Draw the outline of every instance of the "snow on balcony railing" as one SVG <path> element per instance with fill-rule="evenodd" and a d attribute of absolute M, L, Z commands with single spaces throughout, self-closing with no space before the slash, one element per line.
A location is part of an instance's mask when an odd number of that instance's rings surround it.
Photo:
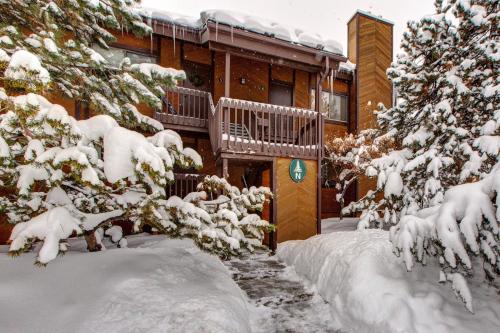
<path fill-rule="evenodd" d="M 312 110 L 254 102 L 222 97 L 215 107 L 210 93 L 181 87 L 168 88 L 164 100 L 164 107 L 163 112 L 155 114 L 155 118 L 171 128 L 184 129 L 208 128 L 212 148 L 215 154 L 223 152 L 265 155 L 270 156 L 285 156 L 307 158 L 317 158 L 320 140 L 323 134 L 323 116 Z"/>
<path fill-rule="evenodd" d="M 318 153 L 318 143 L 322 133 L 322 127 L 323 117 L 316 112 L 311 110 L 260 103 L 227 98 L 221 98 L 209 121 L 210 127 L 210 135 L 215 134 L 212 143 L 214 151 L 253 154 L 273 156 L 283 156 L 309 158 L 316 158 Z"/>

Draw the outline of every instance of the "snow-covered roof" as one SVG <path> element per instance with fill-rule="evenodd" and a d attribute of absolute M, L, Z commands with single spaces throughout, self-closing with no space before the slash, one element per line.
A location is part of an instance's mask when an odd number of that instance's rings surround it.
<path fill-rule="evenodd" d="M 345 71 L 349 72 L 353 72 L 356 68 L 356 64 L 353 63 L 348 60 L 345 62 L 340 62 L 339 65 L 339 69 Z"/>
<path fill-rule="evenodd" d="M 184 15 L 167 11 L 156 9 L 155 8 L 139 7 L 137 10 L 140 15 L 147 18 L 173 24 L 177 26 L 189 28 L 194 29 L 200 29 L 204 26 L 200 18 Z"/>
<path fill-rule="evenodd" d="M 271 37 L 286 41 L 292 43 L 320 50 L 331 53 L 343 55 L 343 50 L 342 46 L 338 41 L 323 37 L 317 33 L 313 33 L 300 29 L 284 25 L 276 21 L 233 11 L 223 10 L 205 10 L 200 13 L 200 18 L 191 17 L 162 10 L 154 8 L 139 7 L 138 11 L 143 17 L 168 23 L 182 27 L 194 29 L 203 29 L 209 21 L 217 24 L 221 24 Z"/>
<path fill-rule="evenodd" d="M 394 25 L 394 22 L 384 18 L 382 16 L 378 15 L 376 15 L 368 11 L 357 9 L 357 10 L 349 20 L 349 22 L 353 19 L 356 14 L 363 14 L 361 15 L 367 16 L 376 20 L 378 20 L 391 25 Z"/>

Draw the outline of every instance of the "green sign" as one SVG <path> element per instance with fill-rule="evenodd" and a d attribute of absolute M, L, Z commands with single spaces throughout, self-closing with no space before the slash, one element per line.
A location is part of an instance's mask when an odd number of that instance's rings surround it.
<path fill-rule="evenodd" d="M 303 160 L 297 159 L 293 159 L 290 164 L 289 169 L 289 173 L 291 178 L 294 182 L 298 183 L 303 181 L 306 175 L 306 166 Z"/>

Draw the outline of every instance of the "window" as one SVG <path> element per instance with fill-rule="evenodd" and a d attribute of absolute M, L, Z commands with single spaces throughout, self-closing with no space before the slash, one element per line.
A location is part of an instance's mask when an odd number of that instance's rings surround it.
<path fill-rule="evenodd" d="M 125 57 L 129 58 L 132 64 L 137 63 L 157 63 L 157 57 L 151 54 L 141 53 L 115 47 L 109 47 L 109 49 L 105 49 L 96 45 L 92 48 L 101 54 L 106 60 L 110 66 L 118 68 L 120 64 Z"/>
<path fill-rule="evenodd" d="M 348 99 L 347 95 L 341 95 L 333 93 L 326 91 L 322 91 L 321 96 L 320 110 L 327 119 L 345 122 L 347 122 L 348 110 Z M 311 89 L 311 108 L 315 110 L 315 89 Z"/>

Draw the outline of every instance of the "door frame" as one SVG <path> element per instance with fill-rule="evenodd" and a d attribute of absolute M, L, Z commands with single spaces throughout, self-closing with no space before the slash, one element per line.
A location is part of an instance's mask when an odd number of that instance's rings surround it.
<path fill-rule="evenodd" d="M 294 82 L 291 82 L 293 83 L 277 80 L 271 79 L 271 73 L 269 74 L 268 91 L 268 103 L 271 104 L 271 88 L 273 84 L 289 88 L 291 88 L 291 105 L 289 106 L 294 107 L 295 105 L 295 70 L 294 72 L 294 77 L 293 75 Z"/>

